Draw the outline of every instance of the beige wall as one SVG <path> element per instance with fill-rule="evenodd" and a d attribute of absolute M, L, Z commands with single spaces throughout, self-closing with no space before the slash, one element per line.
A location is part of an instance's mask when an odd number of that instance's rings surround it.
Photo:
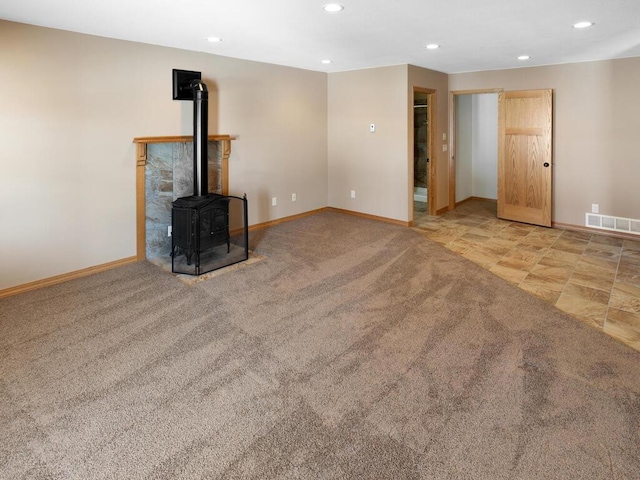
<path fill-rule="evenodd" d="M 436 111 L 435 127 L 436 131 L 435 135 L 434 150 L 437 162 L 436 197 L 436 209 L 446 208 L 448 204 L 449 160 L 449 151 L 444 152 L 442 146 L 448 144 L 448 140 L 443 140 L 443 134 L 447 133 L 449 128 L 448 109 L 448 75 L 440 72 L 409 65 L 408 74 L 409 107 L 412 116 L 413 94 L 413 87 L 418 87 L 436 90 Z M 410 167 L 409 182 L 413 183 L 413 139 L 409 143 L 408 163 Z M 412 125 L 411 118 L 408 124 Z"/>
<path fill-rule="evenodd" d="M 330 74 L 328 84 L 328 124 L 329 206 L 345 209 L 402 221 L 412 221 L 413 207 L 413 139 L 412 134 L 413 86 L 436 90 L 437 113 L 436 120 L 436 139 L 442 139 L 442 134 L 448 130 L 447 85 L 447 74 L 409 65 L 399 65 Z M 447 206 L 448 166 L 448 152 L 442 152 L 442 142 L 437 140 L 435 148 L 439 170 L 438 179 L 438 208 Z M 375 134 L 368 131 L 371 123 L 376 125 Z M 350 198 L 351 189 L 356 191 L 356 199 Z"/>
<path fill-rule="evenodd" d="M 171 101 L 171 68 L 200 70 L 210 90 L 210 133 L 235 134 L 230 162 L 230 193 L 248 193 L 250 225 L 329 206 L 405 221 L 411 220 L 412 145 L 411 140 L 412 87 L 436 89 L 437 209 L 448 206 L 449 152 L 442 152 L 442 134 L 448 132 L 448 91 L 495 88 L 510 90 L 549 88 L 555 89 L 554 222 L 582 225 L 592 203 L 599 203 L 601 213 L 640 219 L 640 174 L 638 114 L 640 110 L 640 58 L 567 65 L 449 75 L 408 65 L 327 74 L 168 48 L 120 41 L 0 21 L 0 44 L 12 47 L 0 49 L 0 88 L 3 96 L 0 111 L 0 219 L 3 228 L 0 243 L 0 289 L 135 256 L 135 170 L 133 136 L 191 134 L 191 103 Z M 278 207 L 270 207 L 272 196 L 278 197 Z M 376 133 L 369 133 L 370 123 L 376 123 Z M 298 202 L 290 202 L 295 191 Z"/>
<path fill-rule="evenodd" d="M 407 112 L 407 65 L 402 65 L 329 74 L 328 84 L 328 134 L 329 206 L 404 221 L 408 221 L 407 202 L 408 195 L 407 138 L 408 133 Z M 370 133 L 369 127 L 372 123 L 376 125 L 376 132 Z M 356 192 L 356 198 L 350 198 L 351 189 Z"/>
<path fill-rule="evenodd" d="M 192 134 L 192 105 L 171 100 L 171 69 L 176 68 L 201 71 L 210 91 L 210 133 L 235 134 L 230 162 L 230 189 L 232 194 L 248 193 L 250 224 L 254 224 L 323 207 L 327 204 L 327 74 L 160 47 L 120 41 L 0 21 L 0 92 L 0 214 L 2 233 L 0 241 L 0 290 L 6 288 L 135 255 L 135 165 L 133 137 Z M 270 207 L 270 197 L 278 196 L 278 207 Z M 297 193 L 297 203 L 290 202 L 292 192 Z"/>
<path fill-rule="evenodd" d="M 618 60 L 449 75 L 449 87 L 451 91 L 475 89 L 502 88 L 509 90 L 554 88 L 554 195 L 553 222 L 584 226 L 585 212 L 590 212 L 592 203 L 599 204 L 601 213 L 638 219 L 640 215 L 640 95 L 637 90 L 640 83 L 640 57 Z"/>

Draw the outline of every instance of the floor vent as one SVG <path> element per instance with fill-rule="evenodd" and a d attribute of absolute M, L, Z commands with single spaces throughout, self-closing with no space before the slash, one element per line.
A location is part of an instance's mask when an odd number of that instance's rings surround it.
<path fill-rule="evenodd" d="M 640 235 L 640 220 L 590 213 L 586 213 L 586 226 L 605 230 L 628 233 Z"/>

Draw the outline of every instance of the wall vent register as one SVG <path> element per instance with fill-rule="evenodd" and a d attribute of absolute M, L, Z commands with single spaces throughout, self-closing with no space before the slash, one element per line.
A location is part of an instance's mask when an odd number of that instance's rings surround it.
<path fill-rule="evenodd" d="M 640 220 L 592 213 L 586 213 L 586 226 L 599 229 L 640 235 Z"/>

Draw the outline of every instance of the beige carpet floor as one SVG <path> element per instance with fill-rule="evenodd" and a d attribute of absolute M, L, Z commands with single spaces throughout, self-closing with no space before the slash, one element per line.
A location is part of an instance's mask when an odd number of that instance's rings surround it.
<path fill-rule="evenodd" d="M 411 229 L 328 212 L 253 232 L 249 246 L 263 260 L 189 286 L 147 261 L 0 301 L 0 479 L 638 479 L 640 470 L 640 354 L 436 244 Z"/>

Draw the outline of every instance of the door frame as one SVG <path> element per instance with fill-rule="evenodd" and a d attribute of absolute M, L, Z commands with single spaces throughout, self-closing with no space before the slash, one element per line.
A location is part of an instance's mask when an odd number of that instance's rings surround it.
<path fill-rule="evenodd" d="M 449 91 L 449 149 L 450 153 L 449 162 L 449 199 L 448 210 L 455 210 L 456 203 L 455 199 L 456 193 L 456 173 L 455 164 L 456 152 L 455 148 L 456 144 L 456 118 L 455 114 L 456 108 L 456 97 L 460 95 L 467 95 L 493 93 L 499 94 L 504 92 L 504 88 L 494 88 L 490 89 L 479 89 L 467 90 Z M 500 145 L 499 135 L 496 139 L 497 145 Z M 498 116 L 500 115 L 500 111 L 498 111 Z M 496 176 L 499 174 L 496 170 Z"/>
<path fill-rule="evenodd" d="M 437 105 L 436 90 L 417 86 L 413 86 L 411 98 L 411 107 L 410 111 L 411 125 L 409 138 L 410 148 L 410 194 L 411 218 L 413 223 L 414 216 L 413 197 L 414 173 L 414 148 L 415 136 L 414 115 L 415 93 L 421 93 L 426 94 L 428 107 L 427 111 L 428 133 L 428 143 L 429 145 L 427 154 L 429 159 L 429 165 L 427 169 L 427 214 L 434 217 L 437 213 L 436 198 L 437 159 L 435 147 L 436 133 Z"/>

